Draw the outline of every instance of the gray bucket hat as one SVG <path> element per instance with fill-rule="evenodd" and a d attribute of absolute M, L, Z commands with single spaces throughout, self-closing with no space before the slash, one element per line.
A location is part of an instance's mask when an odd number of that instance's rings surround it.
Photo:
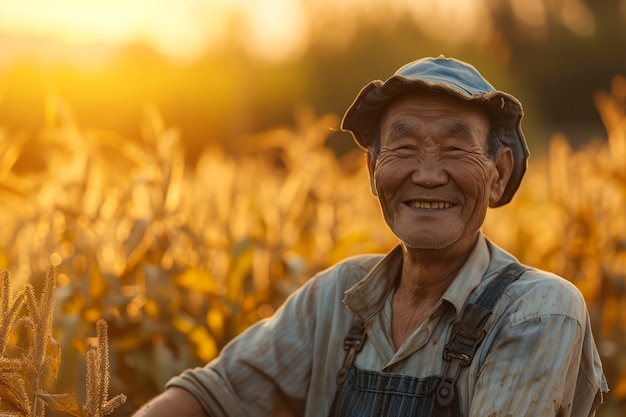
<path fill-rule="evenodd" d="M 488 112 L 492 126 L 496 125 L 502 133 L 500 138 L 504 146 L 509 147 L 512 151 L 514 162 L 514 168 L 501 198 L 493 207 L 501 206 L 509 202 L 517 190 L 525 173 L 529 151 L 521 127 L 523 112 L 521 103 L 512 95 L 496 90 L 473 66 L 461 61 L 441 56 L 436 58 L 423 58 L 410 63 L 402 67 L 391 77 L 384 82 L 380 80 L 372 81 L 362 89 L 344 116 L 341 129 L 351 133 L 359 146 L 365 149 L 379 138 L 379 121 L 383 111 L 394 99 L 406 93 L 413 92 L 417 94 L 424 91 L 445 93 L 464 101 L 478 103 Z"/>

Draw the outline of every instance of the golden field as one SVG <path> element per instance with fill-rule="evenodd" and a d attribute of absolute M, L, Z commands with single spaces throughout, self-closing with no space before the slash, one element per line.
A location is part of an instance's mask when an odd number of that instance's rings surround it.
<path fill-rule="evenodd" d="M 370 195 L 364 155 L 354 152 L 337 158 L 326 142 L 340 121 L 336 115 L 317 116 L 306 109 L 296 110 L 294 127 L 280 127 L 240 139 L 234 147 L 210 146 L 189 166 L 177 131 L 166 126 L 155 109 L 146 109 L 140 138 L 123 137 L 114 132 L 81 127 L 63 102 L 51 96 L 46 107 L 45 124 L 35 137 L 0 129 L 0 197 L 3 205 L 0 226 L 0 268 L 3 272 L 0 380 L 0 415 L 48 415 L 128 415 L 160 390 L 171 376 L 214 358 L 225 343 L 255 321 L 272 314 L 288 294 L 317 271 L 351 254 L 387 251 L 397 243 L 384 225 L 375 199 Z M 626 80 L 616 76 L 611 91 L 596 95 L 596 103 L 608 133 L 608 142 L 593 141 L 575 150 L 563 136 L 552 137 L 547 155 L 532 157 L 526 178 L 512 203 L 489 213 L 484 233 L 525 263 L 557 273 L 572 281 L 586 298 L 611 391 L 598 416 L 619 416 L 626 410 L 626 141 Z M 6 387 L 21 386 L 20 393 Z"/>

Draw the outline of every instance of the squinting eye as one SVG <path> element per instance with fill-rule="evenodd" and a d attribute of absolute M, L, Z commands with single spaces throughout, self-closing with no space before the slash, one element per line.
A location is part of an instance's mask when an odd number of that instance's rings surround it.
<path fill-rule="evenodd" d="M 458 147 L 448 147 L 446 150 L 449 152 L 457 152 L 455 153 L 462 152 L 469 152 L 466 149 Z"/>
<path fill-rule="evenodd" d="M 409 151 L 415 152 L 413 151 L 417 151 L 417 148 L 413 146 L 405 146 L 398 149 L 402 150 Z"/>
<path fill-rule="evenodd" d="M 396 152 L 407 154 L 408 153 L 415 153 L 417 150 L 417 148 L 413 146 L 403 146 L 395 149 Z"/>

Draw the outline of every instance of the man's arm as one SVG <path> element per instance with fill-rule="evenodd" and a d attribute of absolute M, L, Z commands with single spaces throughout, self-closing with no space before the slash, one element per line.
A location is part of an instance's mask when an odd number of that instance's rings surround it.
<path fill-rule="evenodd" d="M 162 393 L 147 403 L 132 416 L 135 417 L 169 417 L 173 416 L 190 417 L 210 417 L 203 409 L 200 404 L 193 395 L 184 389 L 176 387 L 172 387 L 167 389 Z"/>

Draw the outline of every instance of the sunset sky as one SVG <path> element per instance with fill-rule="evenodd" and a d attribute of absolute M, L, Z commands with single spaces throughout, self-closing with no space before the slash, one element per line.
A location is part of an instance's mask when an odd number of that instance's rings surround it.
<path fill-rule="evenodd" d="M 487 2 L 483 0 L 395 0 L 391 1 L 369 0 L 323 0 L 309 1 L 287 0 L 21 0 L 0 2 L 0 36 L 7 38 L 0 46 L 0 54 L 11 55 L 36 50 L 38 41 L 47 40 L 76 48 L 82 45 L 116 46 L 130 42 L 146 42 L 169 57 L 182 62 L 192 60 L 219 44 L 225 34 L 235 34 L 245 40 L 246 47 L 255 57 L 271 60 L 280 60 L 301 52 L 307 44 L 312 33 L 335 42 L 346 42 L 358 16 L 387 21 L 402 14 L 413 14 L 426 31 L 444 33 L 450 41 L 465 39 L 485 27 Z M 531 19 L 540 19 L 544 9 L 542 0 L 511 0 L 515 7 L 525 7 Z M 567 0 L 568 5 L 580 0 Z"/>
<path fill-rule="evenodd" d="M 82 45 L 113 47 L 130 42 L 145 42 L 170 58 L 183 62 L 191 61 L 220 44 L 226 34 L 233 34 L 245 40 L 244 44 L 252 56 L 269 60 L 281 60 L 302 52 L 312 36 L 327 38 L 331 42 L 349 42 L 356 21 L 363 17 L 384 23 L 403 15 L 413 16 L 421 27 L 430 35 L 443 36 L 449 41 L 467 41 L 468 37 L 481 37 L 489 27 L 489 7 L 496 3 L 483 0 L 224 0 L 22 0 L 0 2 L 0 38 L 9 38 L 0 45 L 0 59 L 36 50 L 38 41 L 44 40 L 75 48 Z M 572 31 L 583 36 L 593 33 L 595 23 L 588 9 L 581 0 L 566 0 L 558 2 L 547 2 L 543 0 L 501 0 L 501 4 L 507 3 L 521 25 L 530 28 L 544 26 L 549 13 Z"/>
<path fill-rule="evenodd" d="M 59 41 L 69 45 L 94 44 L 112 46 L 139 41 L 148 43 L 171 58 L 184 61 L 193 59 L 220 42 L 220 38 L 229 31 L 234 31 L 249 39 L 249 49 L 254 50 L 264 49 L 262 55 L 270 59 L 279 59 L 297 51 L 305 42 L 307 24 L 301 4 L 292 0 L 269 0 L 257 1 L 233 0 L 32 0 L 0 2 L 0 34 L 23 38 L 32 42 L 33 38 Z"/>

